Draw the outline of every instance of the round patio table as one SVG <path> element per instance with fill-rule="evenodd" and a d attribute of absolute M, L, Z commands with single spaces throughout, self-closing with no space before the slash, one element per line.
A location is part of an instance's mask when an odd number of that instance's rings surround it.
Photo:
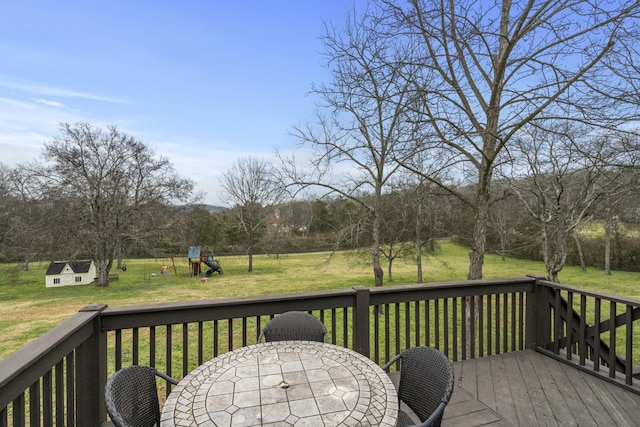
<path fill-rule="evenodd" d="M 161 418 L 161 427 L 182 426 L 210 426 L 220 427 L 243 426 L 381 426 L 390 427 L 395 426 L 398 413 L 398 397 L 392 382 L 383 370 L 367 357 L 346 348 L 326 343 L 306 341 L 282 341 L 257 344 L 235 350 L 212 359 L 192 371 L 174 388 L 164 405 Z"/>

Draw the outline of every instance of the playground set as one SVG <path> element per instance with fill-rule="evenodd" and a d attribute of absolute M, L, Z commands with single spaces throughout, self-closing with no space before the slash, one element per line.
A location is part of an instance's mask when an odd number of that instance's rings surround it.
<path fill-rule="evenodd" d="M 204 273 L 206 277 L 210 277 L 214 272 L 218 272 L 219 275 L 223 275 L 223 271 L 218 260 L 213 258 L 213 254 L 207 254 L 202 251 L 200 246 L 190 246 L 188 252 L 188 258 L 190 275 L 193 277 L 201 275 L 203 270 L 202 265 L 203 264 L 210 268 Z"/>
<path fill-rule="evenodd" d="M 190 277 L 197 277 L 205 274 L 202 281 L 206 281 L 206 278 L 211 276 L 215 272 L 221 275 L 224 273 L 218 259 L 214 259 L 212 252 L 209 254 L 203 252 L 200 246 L 190 246 L 187 254 L 189 269 L 189 273 Z M 160 265 L 159 276 L 167 276 L 172 268 L 175 274 L 177 274 L 177 270 L 174 258 L 182 258 L 182 256 L 169 256 L 167 261 L 166 256 Z M 145 278 L 150 277 L 148 278 L 156 277 L 156 273 L 150 272 L 145 273 Z M 123 267 L 124 272 L 127 267 Z M 203 263 L 206 267 L 202 267 Z"/>

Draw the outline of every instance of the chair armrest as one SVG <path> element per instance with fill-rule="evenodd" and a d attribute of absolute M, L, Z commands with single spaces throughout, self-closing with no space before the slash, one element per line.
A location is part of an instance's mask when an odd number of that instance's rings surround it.
<path fill-rule="evenodd" d="M 164 373 L 157 370 L 156 371 L 156 375 L 162 378 L 168 382 L 174 385 L 180 384 L 179 383 L 179 381 L 169 376 Z"/>
<path fill-rule="evenodd" d="M 386 363 L 381 369 L 385 371 L 388 371 L 391 365 L 398 361 L 399 360 L 401 356 L 401 354 L 398 354 L 395 356 Z"/>
<path fill-rule="evenodd" d="M 444 411 L 447 404 L 445 402 L 441 402 L 434 412 L 431 414 L 429 418 L 420 424 L 416 425 L 416 427 L 429 427 L 435 424 L 434 423 L 434 422 L 442 417 Z"/>

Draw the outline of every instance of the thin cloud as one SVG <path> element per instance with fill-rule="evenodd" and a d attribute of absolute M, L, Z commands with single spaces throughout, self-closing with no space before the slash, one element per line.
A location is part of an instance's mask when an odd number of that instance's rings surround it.
<path fill-rule="evenodd" d="M 20 82 L 8 80 L 6 78 L 0 77 L 0 87 L 2 87 L 23 92 L 52 97 L 71 98 L 77 98 L 112 103 L 126 103 L 126 100 L 109 97 L 60 88 L 33 82 Z"/>
<path fill-rule="evenodd" d="M 1 161 L 9 166 L 13 166 L 31 161 L 39 156 L 44 142 L 50 140 L 58 131 L 60 122 L 72 122 L 85 120 L 86 116 L 70 110 L 62 104 L 42 98 L 25 100 L 18 100 L 0 96 L 0 135 Z"/>
<path fill-rule="evenodd" d="M 43 99 L 34 99 L 34 102 L 42 104 L 47 106 L 56 107 L 62 107 L 65 105 L 61 103 L 56 101 L 51 101 Z"/>
<path fill-rule="evenodd" d="M 17 107 L 25 109 L 33 109 L 37 106 L 35 106 L 29 103 L 12 99 L 3 97 L 0 97 L 0 104 L 4 104 L 7 105 L 11 107 Z"/>

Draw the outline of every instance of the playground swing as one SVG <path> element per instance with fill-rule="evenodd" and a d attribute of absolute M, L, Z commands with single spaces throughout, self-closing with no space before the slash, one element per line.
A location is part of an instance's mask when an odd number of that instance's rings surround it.
<path fill-rule="evenodd" d="M 173 269 L 175 274 L 177 274 L 177 269 L 173 257 L 160 257 L 156 256 L 152 262 L 150 257 L 145 267 L 144 280 L 150 280 L 155 277 L 160 276 L 168 276 L 171 266 Z M 159 265 L 159 269 L 156 270 L 157 267 L 153 267 L 153 265 Z"/>
<path fill-rule="evenodd" d="M 160 275 L 164 276 L 168 275 L 169 271 L 169 263 L 168 263 L 166 258 L 162 258 L 162 263 L 160 267 Z M 177 270 L 173 256 L 169 257 L 169 258 L 171 262 L 171 267 L 172 265 L 175 274 L 177 274 Z"/>

